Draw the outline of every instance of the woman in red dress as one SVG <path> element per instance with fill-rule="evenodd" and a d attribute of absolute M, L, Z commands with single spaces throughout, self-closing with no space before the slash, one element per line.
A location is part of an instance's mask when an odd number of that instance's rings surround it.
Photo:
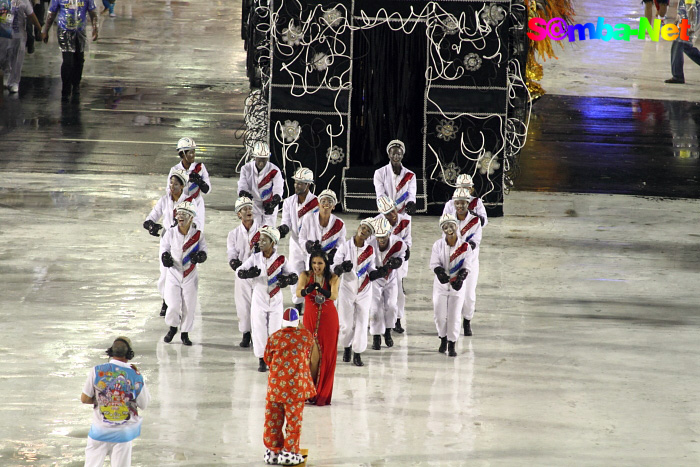
<path fill-rule="evenodd" d="M 314 335 L 315 345 L 312 349 L 310 367 L 317 395 L 308 402 L 320 406 L 330 404 L 331 402 L 337 354 L 337 347 L 339 328 L 338 314 L 334 302 L 338 295 L 339 279 L 337 275 L 331 273 L 327 255 L 322 251 L 313 251 L 310 256 L 310 270 L 300 273 L 296 292 L 298 297 L 304 297 L 305 301 L 304 307 L 303 326 Z"/>

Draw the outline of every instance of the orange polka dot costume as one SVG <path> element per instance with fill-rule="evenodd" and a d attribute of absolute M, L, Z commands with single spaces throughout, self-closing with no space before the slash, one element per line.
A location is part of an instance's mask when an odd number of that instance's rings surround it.
<path fill-rule="evenodd" d="M 268 382 L 263 440 L 266 447 L 265 462 L 271 464 L 293 465 L 304 461 L 299 454 L 299 441 L 301 433 L 302 415 L 305 401 L 317 395 L 311 375 L 309 365 L 310 352 L 314 342 L 313 336 L 307 329 L 298 328 L 299 316 L 297 309 L 289 308 L 284 311 L 282 323 L 283 327 L 270 336 L 265 349 L 264 360 L 270 369 Z M 282 462 L 288 460 L 292 462 Z"/>

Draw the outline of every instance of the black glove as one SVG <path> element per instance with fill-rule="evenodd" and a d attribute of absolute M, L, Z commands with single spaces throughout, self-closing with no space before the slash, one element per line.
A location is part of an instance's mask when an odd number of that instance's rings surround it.
<path fill-rule="evenodd" d="M 435 267 L 434 272 L 438 279 L 441 284 L 445 284 L 445 283 L 449 282 L 449 276 L 446 272 L 444 268 L 440 267 Z"/>
<path fill-rule="evenodd" d="M 477 246 L 474 241 L 470 240 L 469 239 L 468 243 L 473 251 L 474 250 L 475 250 Z"/>
<path fill-rule="evenodd" d="M 248 269 L 240 269 L 238 272 L 238 277 L 242 279 L 246 279 L 258 277 L 260 275 L 261 271 L 257 266 L 254 266 Z"/>
<path fill-rule="evenodd" d="M 468 210 L 469 213 L 474 216 L 479 218 L 481 225 L 482 226 L 483 226 L 485 222 L 485 218 L 482 216 L 481 216 L 474 211 L 472 210 Z"/>
<path fill-rule="evenodd" d="M 337 276 L 341 276 L 344 272 L 342 265 L 338 265 L 334 267 L 333 271 Z"/>
<path fill-rule="evenodd" d="M 194 183 L 199 187 L 202 192 L 206 194 L 209 190 L 209 186 L 203 179 L 200 174 L 199 174 L 195 172 L 191 172 L 189 176 L 189 182 Z"/>
<path fill-rule="evenodd" d="M 316 290 L 316 286 L 318 286 L 318 284 L 314 282 L 315 283 L 309 283 L 305 289 L 303 289 L 301 293 L 302 297 L 304 297 L 309 294 Z"/>
<path fill-rule="evenodd" d="M 307 253 L 311 254 L 312 253 L 316 250 L 320 250 L 322 249 L 319 241 L 317 239 L 316 241 L 308 240 L 305 245 L 305 246 Z"/>
<path fill-rule="evenodd" d="M 191 259 L 192 263 L 196 264 L 205 262 L 207 258 L 207 255 L 205 251 L 199 251 L 192 254 Z"/>
<path fill-rule="evenodd" d="M 388 266 L 384 265 L 379 268 L 378 267 L 375 271 L 371 271 L 369 275 L 370 281 L 374 281 L 378 279 L 384 278 L 390 270 Z"/>
<path fill-rule="evenodd" d="M 158 224 L 151 220 L 146 220 L 143 225 L 144 228 L 149 231 L 150 235 L 158 237 L 159 236 L 159 232 L 163 227 L 162 225 Z"/>
<path fill-rule="evenodd" d="M 342 262 L 340 266 L 342 266 L 343 272 L 348 272 L 352 271 L 353 265 L 352 261 L 348 260 L 346 260 Z"/>
<path fill-rule="evenodd" d="M 280 196 L 275 194 L 270 201 L 269 201 L 263 204 L 264 211 L 266 215 L 270 215 L 273 214 L 274 210 L 281 201 L 281 200 Z"/>
<path fill-rule="evenodd" d="M 408 203 L 407 201 L 405 208 L 406 208 L 406 212 L 407 214 L 412 216 L 415 214 L 416 210 L 416 206 L 415 202 L 411 201 L 409 201 Z"/>
<path fill-rule="evenodd" d="M 458 279 L 454 281 L 450 283 L 450 284 L 455 291 L 459 291 L 462 287 L 463 283 L 463 281 Z"/>
<path fill-rule="evenodd" d="M 253 199 L 253 195 L 250 193 L 244 190 L 240 190 L 238 194 L 239 197 L 246 197 L 252 199 Z"/>
<path fill-rule="evenodd" d="M 410 248 L 407 248 L 405 254 L 404 260 L 407 261 L 409 260 L 410 256 Z"/>
<path fill-rule="evenodd" d="M 332 264 L 334 259 L 334 257 L 337 251 L 337 247 L 336 249 L 330 250 L 327 254 L 329 261 L 330 264 Z"/>
<path fill-rule="evenodd" d="M 280 234 L 280 238 L 284 238 L 290 230 L 288 226 L 284 224 L 283 224 L 278 227 L 278 230 Z"/>
<path fill-rule="evenodd" d="M 229 264 L 231 268 L 235 271 L 236 269 L 242 265 L 242 261 L 238 260 L 240 259 L 235 259 L 230 260 Z"/>
<path fill-rule="evenodd" d="M 166 251 L 162 253 L 161 260 L 164 267 L 171 267 L 175 264 L 174 263 L 171 253 L 168 251 Z"/>
<path fill-rule="evenodd" d="M 392 257 L 394 258 L 390 258 L 387 264 L 390 269 L 397 269 L 401 267 L 403 260 L 399 257 Z"/>
<path fill-rule="evenodd" d="M 284 276 L 286 284 L 289 285 L 295 285 L 298 281 L 298 275 L 295 273 L 291 273 L 285 276 Z"/>
<path fill-rule="evenodd" d="M 463 268 L 459 270 L 457 274 L 457 279 L 461 281 L 463 281 L 467 278 L 468 274 L 468 271 L 464 268 Z"/>
<path fill-rule="evenodd" d="M 280 288 L 286 288 L 289 284 L 287 278 L 288 277 L 283 274 L 279 274 L 277 277 L 277 283 Z"/>
<path fill-rule="evenodd" d="M 331 294 L 331 290 L 327 290 L 322 287 L 318 286 L 318 288 L 316 289 L 318 292 L 319 293 L 325 297 L 325 299 L 330 299 Z"/>
<path fill-rule="evenodd" d="M 255 242 L 253 246 L 253 252 L 255 253 L 259 253 L 261 251 L 258 242 Z"/>

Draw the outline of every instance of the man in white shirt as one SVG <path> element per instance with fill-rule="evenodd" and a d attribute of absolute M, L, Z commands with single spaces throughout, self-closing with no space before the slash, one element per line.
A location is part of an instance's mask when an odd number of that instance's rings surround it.
<path fill-rule="evenodd" d="M 321 249 L 328 255 L 329 261 L 332 264 L 336 252 L 340 244 L 345 241 L 346 235 L 345 223 L 339 218 L 332 214 L 333 209 L 337 204 L 337 197 L 333 190 L 327 189 L 318 194 L 319 211 L 304 216 L 299 234 L 299 244 L 304 247 L 307 254 L 304 264 L 308 264 L 309 255 L 313 249 Z"/>
<path fill-rule="evenodd" d="M 276 247 L 280 238 L 278 230 L 273 227 L 265 226 L 260 229 L 259 252 L 253 254 L 238 268 L 238 277 L 250 281 L 253 287 L 251 307 L 251 326 L 253 349 L 254 354 L 259 360 L 259 366 L 258 371 L 263 372 L 267 371 L 267 366 L 264 360 L 265 347 L 269 336 L 282 327 L 283 302 L 281 289 L 297 283 L 298 276 L 289 270 L 285 256 L 279 254 Z"/>
<path fill-rule="evenodd" d="M 462 311 L 464 332 L 464 336 L 472 336 L 471 322 L 475 311 L 476 289 L 479 272 L 479 248 L 482 236 L 481 218 L 472 211 L 468 211 L 468 206 L 470 194 L 466 188 L 458 188 L 453 195 L 453 199 L 456 210 L 456 217 L 458 225 L 458 235 L 461 240 L 470 244 L 473 253 L 469 255 L 469 275 L 464 282 L 465 296 L 464 306 Z"/>
<path fill-rule="evenodd" d="M 166 195 L 170 190 L 169 182 L 173 173 L 178 170 L 184 170 L 188 177 L 184 192 L 186 200 L 192 202 L 196 205 L 198 213 L 198 229 L 204 230 L 205 214 L 205 209 L 203 195 L 211 192 L 211 184 L 208 172 L 204 164 L 200 162 L 195 162 L 196 152 L 197 147 L 195 142 L 192 138 L 184 137 L 177 142 L 177 152 L 182 161 L 171 168 L 168 177 L 168 184 L 166 188 Z"/>
<path fill-rule="evenodd" d="M 295 194 L 285 199 L 282 208 L 282 221 L 279 227 L 280 237 L 284 238 L 289 232 L 289 256 L 288 261 L 290 269 L 298 275 L 309 268 L 306 262 L 307 252 L 299 240 L 299 233 L 301 229 L 303 219 L 307 214 L 319 212 L 318 198 L 310 191 L 310 187 L 314 180 L 312 170 L 303 167 L 296 170 L 293 177 Z M 292 292 L 292 299 L 296 309 L 303 315 L 303 308 L 304 300 Z"/>
<path fill-rule="evenodd" d="M 109 454 L 112 467 L 127 467 L 131 465 L 132 441 L 140 435 L 142 420 L 138 410 L 147 408 L 150 401 L 150 395 L 143 377 L 135 366 L 128 363 L 134 356 L 130 339 L 121 335 L 115 339 L 112 345 L 106 352 L 111 359 L 108 363 L 95 366 L 89 373 L 81 394 L 81 403 L 93 405 L 93 421 L 87 438 L 85 467 L 101 467 Z"/>
<path fill-rule="evenodd" d="M 374 185 L 377 198 L 383 196 L 387 196 L 395 202 L 399 213 L 405 213 L 411 216 L 415 214 L 416 206 L 416 201 L 417 183 L 415 173 L 404 167 L 401 163 L 405 152 L 405 146 L 403 142 L 399 140 L 393 140 L 388 145 L 386 149 L 390 160 L 389 164 L 376 170 L 374 176 Z"/>
<path fill-rule="evenodd" d="M 247 197 L 253 200 L 253 210 L 255 219 L 258 225 L 267 225 L 271 227 L 276 227 L 278 208 L 282 200 L 284 180 L 280 169 L 269 161 L 270 151 L 267 143 L 257 141 L 253 147 L 253 159 L 242 166 L 238 185 L 238 197 Z"/>
<path fill-rule="evenodd" d="M 164 287 L 164 297 L 168 307 L 165 318 L 165 322 L 170 328 L 164 339 L 165 343 L 170 343 L 177 332 L 179 325 L 181 330 L 181 340 L 184 345 L 189 346 L 193 345 L 188 335 L 193 326 L 198 297 L 198 273 L 196 265 L 206 261 L 208 251 L 204 235 L 192 222 L 197 212 L 194 204 L 186 201 L 177 206 L 176 212 L 177 227 L 167 229 L 161 240 L 161 259 L 163 266 L 167 269 Z"/>
<path fill-rule="evenodd" d="M 468 206 L 468 211 L 473 215 L 479 217 L 482 227 L 485 227 L 488 223 L 488 217 L 482 200 L 474 195 L 474 184 L 471 176 L 467 174 L 460 174 L 457 178 L 456 182 L 457 188 L 463 188 L 467 189 L 469 193 Z M 445 205 L 442 214 L 451 214 L 456 215 L 456 211 L 454 203 L 454 199 L 450 199 Z"/>

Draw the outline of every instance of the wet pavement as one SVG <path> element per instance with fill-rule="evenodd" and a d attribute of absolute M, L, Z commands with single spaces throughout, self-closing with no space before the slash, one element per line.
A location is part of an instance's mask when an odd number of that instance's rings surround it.
<path fill-rule="evenodd" d="M 543 85 L 550 93 L 535 104 L 528 143 L 521 156 L 521 175 L 504 205 L 505 217 L 491 219 L 484 233 L 473 338 L 460 338 L 454 360 L 440 354 L 432 317 L 430 249 L 439 232 L 435 217 L 416 217 L 407 292 L 407 333 L 396 337 L 394 348 L 365 352 L 363 368 L 338 363 L 332 406 L 306 408 L 301 445 L 311 453 L 308 465 L 696 465 L 700 463 L 698 403 L 697 283 L 700 275 L 697 224 L 700 207 L 694 199 L 664 199 L 668 197 L 698 198 L 697 96 L 700 70 L 688 62 L 685 88 L 658 84 L 667 76 L 669 44 L 588 42 L 561 53 L 559 61 L 547 61 Z M 26 60 L 19 96 L 4 93 L 0 102 L 0 229 L 5 246 L 1 259 L 0 385 L 6 390 L 0 426 L 0 466 L 81 466 L 92 411 L 78 399 L 89 368 L 101 362 L 114 336 L 129 335 L 153 399 L 133 454 L 133 466 L 208 465 L 263 465 L 262 429 L 266 380 L 250 350 L 240 348 L 233 298 L 233 274 L 226 261 L 226 233 L 239 224 L 233 213 L 244 98 L 247 94 L 238 2 L 116 1 L 117 19 L 102 18 L 102 39 L 90 46 L 79 102 L 60 102 L 60 56 L 54 36 Z M 161 342 L 167 328 L 158 314 L 158 244 L 140 225 L 163 191 L 166 171 L 178 161 L 173 146 L 184 135 L 194 137 L 212 178 L 212 193 L 206 196 L 209 260 L 200 267 L 200 304 L 190 348 Z M 638 4 L 612 5 L 597 0 L 578 6 L 581 15 L 630 18 Z M 358 225 L 355 216 L 343 216 L 351 233 Z M 601 49 L 614 65 L 600 65 Z"/>

